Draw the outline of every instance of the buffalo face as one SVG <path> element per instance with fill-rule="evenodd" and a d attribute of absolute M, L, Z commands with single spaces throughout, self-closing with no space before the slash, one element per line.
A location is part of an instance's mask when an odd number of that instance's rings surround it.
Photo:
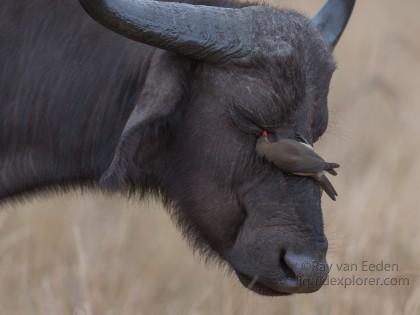
<path fill-rule="evenodd" d="M 279 59 L 257 62 L 246 67 L 202 65 L 196 70 L 191 89 L 191 97 L 163 159 L 168 168 L 162 181 L 164 192 L 174 203 L 183 226 L 190 228 L 188 235 L 198 240 L 197 245 L 209 247 L 216 252 L 233 267 L 243 284 L 260 293 L 273 295 L 315 291 L 320 288 L 327 275 L 325 256 L 328 247 L 323 228 L 319 187 L 313 180 L 285 174 L 257 155 L 255 148 L 256 142 L 263 130 L 268 130 L 272 136 L 296 139 L 302 137 L 312 142 L 316 141 L 327 128 L 327 98 L 329 83 L 334 67 L 328 48 L 315 42 L 318 54 L 313 53 L 314 49 L 295 51 Z"/>
<path fill-rule="evenodd" d="M 324 133 L 328 122 L 327 96 L 334 65 L 331 53 L 349 18 L 354 1 L 330 0 L 314 19 L 310 20 L 294 12 L 281 11 L 264 6 L 249 6 L 236 9 L 150 1 L 85 0 L 81 2 L 88 12 L 101 23 L 124 36 L 161 48 L 152 56 L 150 69 L 136 105 L 123 131 L 112 162 L 101 178 L 101 185 L 110 188 L 121 189 L 125 187 L 158 191 L 170 205 L 187 236 L 203 251 L 214 254 L 228 262 L 244 285 L 261 294 L 278 295 L 314 292 L 321 287 L 328 274 L 326 262 L 327 242 L 323 228 L 320 187 L 313 180 L 284 173 L 257 155 L 255 145 L 262 132 L 267 132 L 273 137 L 300 139 L 313 143 Z"/>

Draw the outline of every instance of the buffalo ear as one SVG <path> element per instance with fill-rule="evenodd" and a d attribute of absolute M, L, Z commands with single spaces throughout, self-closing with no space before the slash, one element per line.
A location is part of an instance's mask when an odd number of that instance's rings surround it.
<path fill-rule="evenodd" d="M 159 50 L 151 57 L 150 66 L 136 104 L 127 121 L 114 152 L 113 160 L 100 178 L 99 187 L 107 189 L 120 189 L 126 187 L 134 180 L 133 176 L 138 176 L 138 172 L 147 172 L 148 167 L 144 165 L 153 160 L 160 152 L 162 145 L 170 134 L 171 127 L 178 119 L 177 114 L 180 110 L 180 105 L 185 95 L 187 73 L 190 69 L 191 62 L 181 56 L 176 56 L 168 52 Z M 139 174 L 143 177 L 148 174 Z"/>

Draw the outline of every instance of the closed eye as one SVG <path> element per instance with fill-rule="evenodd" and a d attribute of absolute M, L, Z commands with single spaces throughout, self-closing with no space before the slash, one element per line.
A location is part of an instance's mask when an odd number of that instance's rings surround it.
<path fill-rule="evenodd" d="M 269 130 L 275 130 L 279 128 L 283 123 L 282 119 L 276 119 L 270 116 L 270 119 L 264 118 L 260 112 L 247 110 L 246 108 L 236 105 L 232 105 L 229 111 L 230 112 L 230 116 L 235 126 L 243 132 L 249 134 L 257 135 L 261 133 L 264 129 Z"/>
<path fill-rule="evenodd" d="M 249 134 L 257 134 L 262 131 L 261 130 L 261 129 L 258 125 L 253 118 L 251 114 L 244 111 L 239 111 L 236 107 L 232 107 L 230 110 L 230 116 L 233 123 L 236 127 L 244 133 Z"/>

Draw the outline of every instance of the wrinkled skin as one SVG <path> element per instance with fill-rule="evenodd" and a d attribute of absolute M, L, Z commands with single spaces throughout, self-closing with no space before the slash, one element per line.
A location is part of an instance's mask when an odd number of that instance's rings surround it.
<path fill-rule="evenodd" d="M 164 191 L 179 207 L 178 211 L 199 235 L 200 239 L 230 263 L 246 286 L 258 274 L 258 279 L 253 288 L 258 292 L 268 294 L 285 294 L 297 292 L 310 292 L 318 289 L 327 274 L 298 269 L 304 265 L 303 261 L 314 261 L 310 265 L 324 264 L 327 247 L 327 241 L 324 235 L 319 188 L 313 180 L 284 174 L 255 154 L 255 143 L 262 128 L 267 128 L 278 136 L 296 138 L 299 134 L 312 141 L 318 140 L 327 127 L 327 94 L 333 66 L 328 50 L 321 46 L 319 55 L 313 54 L 303 57 L 309 59 L 305 63 L 290 56 L 284 60 L 269 60 L 265 65 L 255 64 L 246 68 L 202 66 L 200 76 L 194 86 L 199 91 L 190 105 L 186 108 L 185 119 L 179 127 L 172 143 L 164 157 L 169 169 L 163 178 Z M 292 281 L 298 277 L 305 277 L 318 284 L 300 287 Z M 304 257 L 294 264 L 284 262 L 284 255 Z M 285 72 L 286 77 L 276 76 L 283 73 L 282 68 L 293 65 L 293 73 Z M 227 82 L 235 82 L 228 94 L 223 87 Z M 298 77 L 307 74 L 305 79 Z M 291 81 L 289 75 L 295 76 Z"/>
<path fill-rule="evenodd" d="M 159 193 L 169 205 L 189 238 L 204 251 L 220 257 L 230 265 L 244 285 L 261 294 L 276 295 L 313 292 L 321 287 L 328 273 L 315 266 L 326 264 L 327 241 L 324 234 L 319 186 L 312 179 L 286 175 L 256 155 L 255 144 L 263 128 L 278 136 L 296 139 L 301 136 L 313 143 L 326 131 L 328 118 L 327 101 L 329 85 L 334 68 L 331 52 L 309 20 L 296 13 L 285 11 L 284 39 L 292 48 L 287 54 L 224 64 L 217 64 L 194 60 L 125 40 L 97 25 L 72 3 L 68 8 L 54 8 L 59 15 L 44 16 L 41 11 L 28 27 L 36 31 L 29 42 L 30 31 L 16 33 L 15 19 L 3 20 L 3 27 L 10 31 L 10 47 L 13 52 L 14 37 L 27 45 L 13 53 L 1 50 L 0 56 L 7 66 L 0 73 L 3 90 L 0 95 L 0 143 L 2 148 L 0 194 L 2 200 L 43 189 L 85 185 L 111 190 Z M 126 141 L 118 143 L 118 139 L 135 112 L 135 104 L 153 107 L 158 101 L 176 108 L 139 130 L 135 130 Z M 70 37 L 61 38 L 60 29 L 66 29 Z M 60 14 L 72 17 L 69 21 L 59 18 Z M 50 22 L 57 34 L 45 27 Z M 10 0 L 6 0 L 12 10 L 16 4 Z M 14 73 L 20 65 L 26 71 Z M 24 28 L 26 24 L 19 20 L 19 27 Z M 53 64 L 48 54 L 53 54 Z"/>
<path fill-rule="evenodd" d="M 255 151 L 255 143 L 263 128 L 280 137 L 297 138 L 301 136 L 313 143 L 325 132 L 328 120 L 327 101 L 328 89 L 334 66 L 329 50 L 309 26 L 306 31 L 311 34 L 312 42 L 305 42 L 302 48 L 294 50 L 292 54 L 276 60 L 263 60 L 245 65 L 231 65 L 219 66 L 200 64 L 188 69 L 189 101 L 183 105 L 183 118 L 171 135 L 168 143 L 156 150 L 161 153 L 155 160 L 156 170 L 151 170 L 150 174 L 160 174 L 159 185 L 164 195 L 176 206 L 176 214 L 198 246 L 209 248 L 230 264 L 246 287 L 256 277 L 252 289 L 262 294 L 279 295 L 301 292 L 311 292 L 318 289 L 326 277 L 326 272 L 317 270 L 316 266 L 325 264 L 327 241 L 324 236 L 319 187 L 313 180 L 284 174 L 266 161 L 258 157 Z M 135 165 L 144 164 L 143 152 L 139 151 Z M 303 286 L 296 282 L 303 277 L 310 283 Z"/>

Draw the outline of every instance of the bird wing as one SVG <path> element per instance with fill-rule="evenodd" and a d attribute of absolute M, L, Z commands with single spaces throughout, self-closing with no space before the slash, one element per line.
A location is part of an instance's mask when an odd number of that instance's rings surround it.
<path fill-rule="evenodd" d="M 313 174 L 324 171 L 328 169 L 332 169 L 335 173 L 334 168 L 330 168 L 330 165 L 322 158 L 316 153 L 312 150 L 308 149 L 301 152 L 297 155 L 291 156 L 291 160 L 289 164 L 290 169 L 289 171 L 293 173 Z"/>
<path fill-rule="evenodd" d="M 328 169 L 326 170 L 330 175 L 337 176 L 338 174 L 336 170 L 332 168 L 333 169 Z"/>
<path fill-rule="evenodd" d="M 264 140 L 259 140 L 257 143 L 257 153 L 276 165 L 280 169 L 289 173 L 314 174 L 323 171 L 327 171 L 334 175 L 338 174 L 333 170 L 340 165 L 333 163 L 328 163 L 311 148 L 301 143 L 287 139 L 286 139 L 271 143 Z"/>
<path fill-rule="evenodd" d="M 305 156 L 301 156 L 297 159 L 293 166 L 293 168 L 292 172 L 294 173 L 313 174 L 324 171 L 326 167 L 326 163 L 324 160 L 320 159 L 315 155 L 311 156 L 307 155 Z"/>

